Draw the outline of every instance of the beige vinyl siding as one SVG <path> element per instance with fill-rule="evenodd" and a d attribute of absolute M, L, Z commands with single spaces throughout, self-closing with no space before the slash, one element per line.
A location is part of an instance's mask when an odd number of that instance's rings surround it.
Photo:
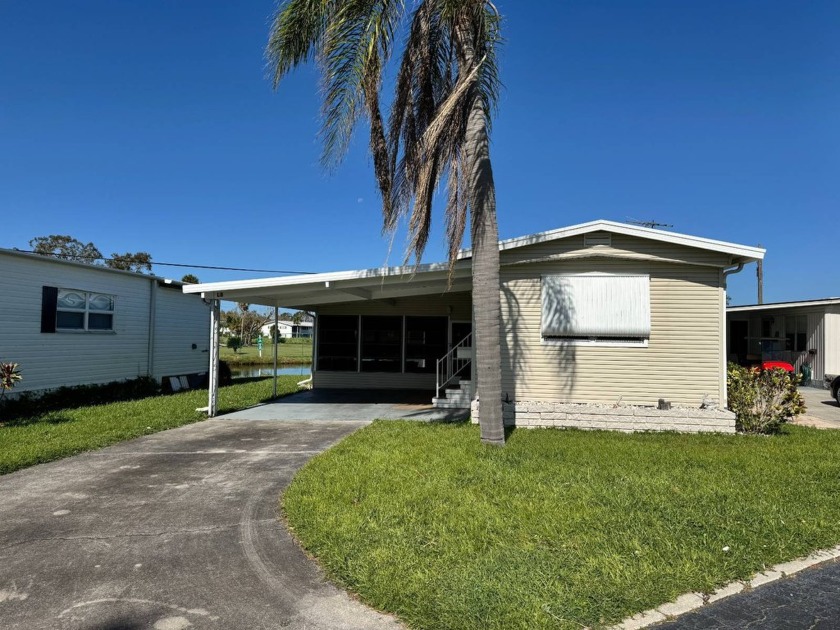
<path fill-rule="evenodd" d="M 594 232 L 589 237 L 610 237 L 610 245 L 599 245 L 585 246 L 585 235 L 579 235 L 563 239 L 525 246 L 502 252 L 501 257 L 503 265 L 518 264 L 530 262 L 547 262 L 546 258 L 560 260 L 591 257 L 595 256 L 634 260 L 643 260 L 723 267 L 731 264 L 731 256 L 722 253 L 688 247 L 680 245 L 618 234 L 610 234 L 606 232 Z"/>
<path fill-rule="evenodd" d="M 357 301 L 323 306 L 318 309 L 317 315 L 338 315 L 447 316 L 456 321 L 471 321 L 471 295 L 468 291 L 438 295 L 406 297 L 389 300 L 379 300 Z M 405 389 L 416 389 L 433 390 L 435 386 L 435 374 L 351 372 L 324 371 L 316 369 L 313 373 L 313 386 L 323 388 Z"/>
<path fill-rule="evenodd" d="M 151 282 L 147 279 L 28 257 L 0 254 L 0 360 L 20 363 L 23 379 L 14 391 L 21 392 L 81 384 L 98 383 L 147 375 L 148 369 L 149 299 Z M 68 332 L 40 333 L 42 286 L 49 286 L 110 294 L 115 297 L 114 332 Z"/>
<path fill-rule="evenodd" d="M 652 405 L 661 397 L 680 404 L 699 405 L 705 396 L 718 403 L 722 392 L 722 329 L 723 297 L 719 268 L 669 263 L 610 259 L 605 257 L 544 263 L 503 266 L 501 276 L 503 326 L 502 339 L 502 391 L 515 401 L 595 402 Z M 588 272 L 650 274 L 651 332 L 648 347 L 617 347 L 544 344 L 540 332 L 541 303 L 540 278 L 543 274 Z"/>
<path fill-rule="evenodd" d="M 180 287 L 161 287 L 156 289 L 155 308 L 156 313 L 155 324 L 153 370 L 155 378 L 204 372 L 209 369 L 209 307 L 199 296 L 182 294 Z M 194 343 L 196 348 L 191 348 Z"/>

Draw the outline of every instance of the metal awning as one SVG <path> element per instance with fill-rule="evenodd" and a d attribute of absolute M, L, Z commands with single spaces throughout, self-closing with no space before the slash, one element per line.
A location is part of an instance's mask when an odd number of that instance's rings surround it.
<path fill-rule="evenodd" d="M 392 299 L 403 297 L 425 295 L 439 295 L 449 292 L 469 291 L 472 287 L 471 270 L 471 259 L 457 262 L 450 276 L 449 264 L 440 263 L 403 267 L 392 267 L 269 278 L 186 285 L 183 289 L 185 293 L 199 293 L 207 300 L 221 300 L 301 310 L 316 310 L 319 305 L 358 301 Z"/>

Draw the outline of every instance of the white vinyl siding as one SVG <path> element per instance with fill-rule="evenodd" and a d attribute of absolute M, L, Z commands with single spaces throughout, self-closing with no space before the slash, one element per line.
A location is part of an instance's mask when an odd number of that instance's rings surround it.
<path fill-rule="evenodd" d="M 824 359 L 824 372 L 822 376 L 835 376 L 840 375 L 840 313 L 830 312 L 826 312 L 824 319 L 824 328 L 823 335 L 821 339 Z"/>
<path fill-rule="evenodd" d="M 541 330 L 543 338 L 598 341 L 605 340 L 646 340 L 650 334 L 650 278 L 646 275 L 587 275 L 547 275 L 542 277 L 542 321 Z"/>
<path fill-rule="evenodd" d="M 80 265 L 69 264 L 40 257 L 0 253 L 0 323 L 0 360 L 20 363 L 23 379 L 14 391 L 21 392 L 84 384 L 102 383 L 148 375 L 150 368 L 149 346 L 150 304 L 153 280 L 147 277 Z M 114 297 L 115 311 L 112 334 L 70 334 L 41 332 L 42 286 L 63 287 L 80 287 L 86 291 Z M 207 357 L 200 350 L 207 347 L 209 335 L 209 315 L 204 318 L 201 330 L 194 330 L 189 341 L 205 342 L 198 350 L 189 352 L 199 357 Z M 177 294 L 183 304 L 200 305 L 206 310 L 199 296 Z"/>
<path fill-rule="evenodd" d="M 209 307 L 204 301 L 182 293 L 180 287 L 158 287 L 155 301 L 156 309 L 154 341 L 153 375 L 159 379 L 166 376 L 190 374 L 209 371 Z"/>

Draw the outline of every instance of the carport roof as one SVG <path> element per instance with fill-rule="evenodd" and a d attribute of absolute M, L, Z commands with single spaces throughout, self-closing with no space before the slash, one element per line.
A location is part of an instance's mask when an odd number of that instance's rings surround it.
<path fill-rule="evenodd" d="M 186 285 L 183 291 L 187 293 L 201 293 L 205 298 L 302 309 L 326 304 L 425 295 L 439 295 L 449 292 L 470 291 L 472 287 L 471 276 L 471 265 L 469 261 L 458 261 L 452 271 L 451 283 L 449 265 L 444 263 L 437 263 L 412 266 L 378 268 L 248 280 Z"/>
<path fill-rule="evenodd" d="M 380 268 L 188 285 L 183 288 L 185 293 L 200 293 L 207 299 L 217 299 L 291 308 L 306 308 L 333 303 L 423 295 L 440 295 L 446 292 L 467 291 L 472 290 L 471 273 L 471 250 L 461 250 L 451 275 L 448 263 L 436 263 L 413 266 Z M 763 259 L 765 249 L 605 220 L 597 220 L 572 226 L 501 241 L 498 248 L 503 251 L 594 232 L 608 232 L 728 254 L 732 264 L 751 262 Z"/>

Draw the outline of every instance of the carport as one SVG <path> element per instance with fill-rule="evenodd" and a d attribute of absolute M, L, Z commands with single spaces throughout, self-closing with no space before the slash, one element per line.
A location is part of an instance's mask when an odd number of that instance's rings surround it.
<path fill-rule="evenodd" d="M 211 331 L 208 416 L 216 416 L 219 377 L 220 305 L 221 300 L 273 307 L 276 326 L 279 308 L 316 312 L 312 391 L 257 407 L 245 415 L 274 414 L 282 420 L 297 415 L 326 416 L 325 407 L 334 415 L 342 404 L 355 405 L 352 412 L 361 420 L 371 420 L 377 417 L 417 417 L 421 419 L 441 419 L 449 414 L 444 410 L 431 410 L 437 360 L 447 354 L 452 335 L 452 324 L 472 323 L 471 278 L 471 260 L 460 260 L 451 270 L 448 264 L 432 264 L 301 275 L 263 279 L 184 285 L 184 293 L 197 293 L 211 303 Z M 399 341 L 368 356 L 362 338 L 373 333 L 396 335 Z M 351 343 L 328 339 L 327 334 L 348 333 L 340 328 L 347 322 L 353 327 L 353 318 L 358 318 L 355 330 L 350 330 Z M 337 325 L 334 329 L 322 330 L 320 320 L 323 312 Z M 423 335 L 433 327 L 438 337 L 436 344 L 429 343 Z M 421 341 L 410 344 L 413 355 L 409 355 L 409 339 L 416 339 L 419 333 Z M 377 340 L 367 344 L 371 347 L 388 345 Z M 277 357 L 275 344 L 274 365 L 276 373 Z M 343 356 L 341 346 L 348 346 Z"/>

